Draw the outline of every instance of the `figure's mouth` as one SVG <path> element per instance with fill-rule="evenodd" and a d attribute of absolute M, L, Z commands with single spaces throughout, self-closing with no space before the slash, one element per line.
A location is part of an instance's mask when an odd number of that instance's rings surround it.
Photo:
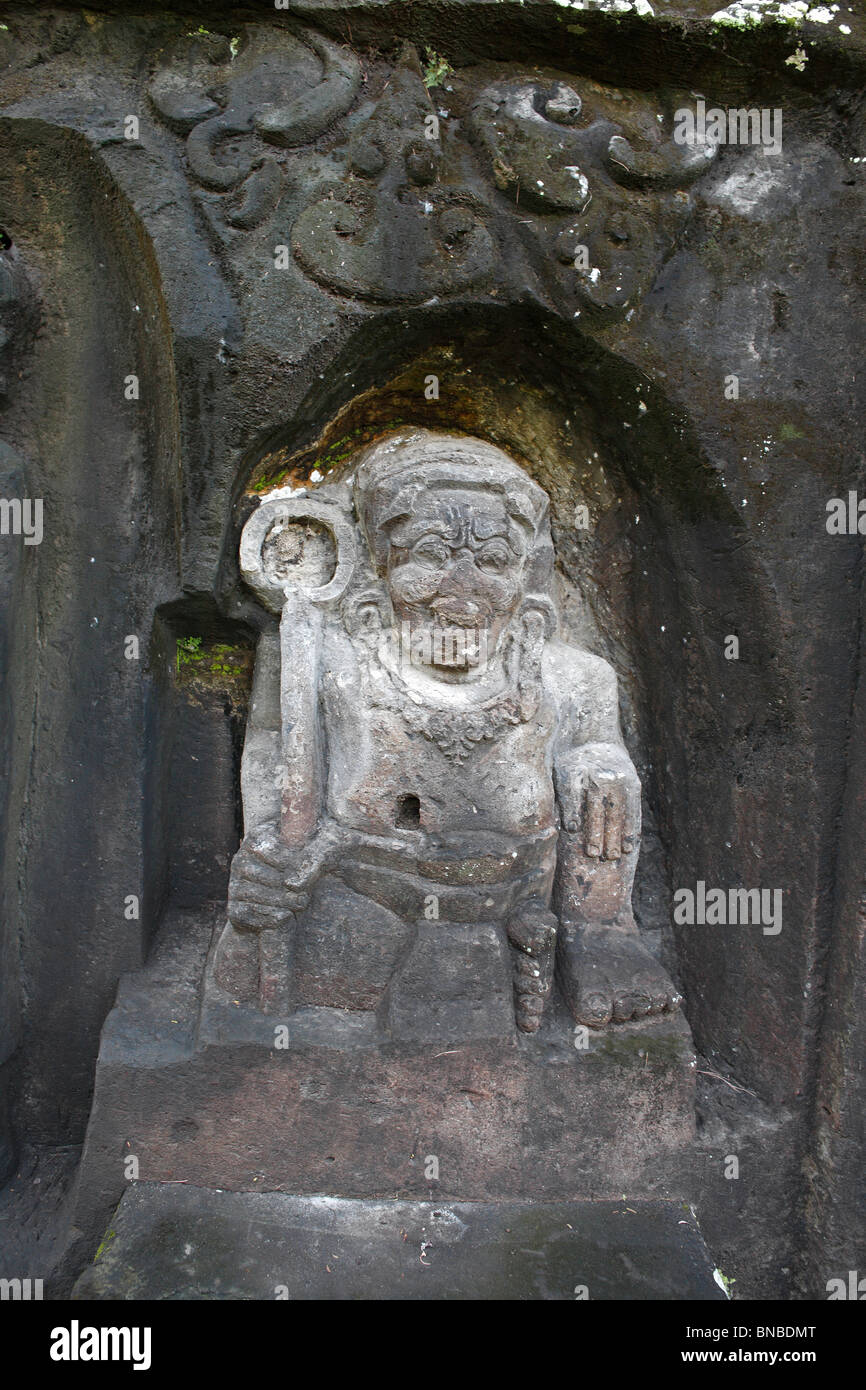
<path fill-rule="evenodd" d="M 484 669 L 487 665 L 489 629 L 479 621 L 481 615 L 461 609 L 456 618 L 450 618 L 451 609 L 447 614 L 440 612 L 434 616 L 434 620 L 416 624 L 404 623 L 400 629 L 401 657 L 415 666 L 437 668 L 441 670 L 463 671 Z"/>
<path fill-rule="evenodd" d="M 487 602 L 453 596 L 443 596 L 434 600 L 429 606 L 440 624 L 469 628 L 482 628 L 490 625 L 493 615 L 490 606 Z"/>

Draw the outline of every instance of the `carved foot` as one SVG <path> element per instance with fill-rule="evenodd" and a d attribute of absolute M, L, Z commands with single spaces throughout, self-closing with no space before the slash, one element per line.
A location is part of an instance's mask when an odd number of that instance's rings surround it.
<path fill-rule="evenodd" d="M 257 932 L 237 931 L 229 921 L 221 933 L 213 961 L 213 979 L 217 987 L 236 1004 L 252 1005 L 266 1014 L 284 1014 L 289 1008 L 291 933 L 278 927 Z"/>
<path fill-rule="evenodd" d="M 576 1021 L 594 1028 L 660 1014 L 676 1008 L 682 999 L 663 969 L 643 945 L 635 932 L 623 928 L 577 927 L 560 927 L 558 965 L 564 994 Z"/>
<path fill-rule="evenodd" d="M 545 1003 L 551 992 L 554 975 L 556 932 L 556 917 L 539 902 L 530 901 L 520 905 L 509 920 L 507 930 L 509 939 L 514 949 L 512 954 L 516 1023 L 522 1032 L 536 1032 L 540 1026 Z"/>
<path fill-rule="evenodd" d="M 257 936 L 248 932 L 238 932 L 230 923 L 226 923 L 219 940 L 214 959 L 214 978 L 217 986 L 234 1000 L 245 1003 L 256 1003 L 259 991 L 259 944 Z"/>

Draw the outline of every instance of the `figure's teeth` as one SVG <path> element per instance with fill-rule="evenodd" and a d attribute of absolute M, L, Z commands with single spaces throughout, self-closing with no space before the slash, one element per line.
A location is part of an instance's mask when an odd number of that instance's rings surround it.
<path fill-rule="evenodd" d="M 443 608 L 436 611 L 436 624 L 442 627 L 479 628 L 481 613 L 476 604 L 469 608 Z"/>

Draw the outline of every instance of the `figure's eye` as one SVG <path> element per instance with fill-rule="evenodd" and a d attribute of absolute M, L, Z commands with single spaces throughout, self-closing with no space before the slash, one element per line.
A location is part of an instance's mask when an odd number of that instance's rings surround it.
<path fill-rule="evenodd" d="M 504 543 L 491 543 L 486 545 L 476 554 L 475 561 L 476 565 L 480 570 L 491 573 L 501 573 L 509 566 L 512 557 L 508 548 Z"/>
<path fill-rule="evenodd" d="M 426 568 L 433 569 L 440 568 L 447 564 L 449 557 L 449 550 L 443 542 L 430 538 L 425 538 L 414 546 L 411 553 L 414 560 Z"/>

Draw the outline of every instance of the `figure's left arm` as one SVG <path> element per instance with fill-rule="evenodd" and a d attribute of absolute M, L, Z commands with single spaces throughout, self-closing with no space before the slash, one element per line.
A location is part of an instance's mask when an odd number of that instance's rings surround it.
<path fill-rule="evenodd" d="M 549 672 L 557 699 L 558 727 L 554 753 L 554 782 L 563 830 L 576 838 L 583 853 L 591 859 L 617 860 L 632 853 L 639 843 L 641 810 L 640 781 L 623 742 L 619 721 L 617 679 L 613 668 L 603 659 L 560 644 L 550 653 Z"/>

